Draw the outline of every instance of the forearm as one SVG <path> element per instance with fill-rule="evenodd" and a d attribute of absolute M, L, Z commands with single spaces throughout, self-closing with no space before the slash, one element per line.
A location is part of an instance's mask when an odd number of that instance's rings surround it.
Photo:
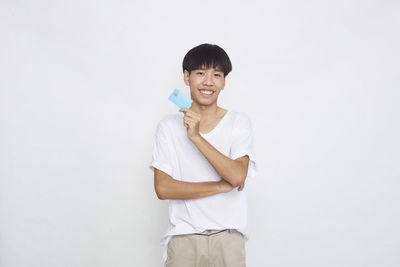
<path fill-rule="evenodd" d="M 225 180 L 235 187 L 243 183 L 246 177 L 247 171 L 243 169 L 243 167 L 240 163 L 233 160 L 223 154 L 216 149 L 205 139 L 201 135 L 192 141 L 213 167 L 220 176 Z"/>
<path fill-rule="evenodd" d="M 222 193 L 221 182 L 185 182 L 176 180 L 170 177 L 162 177 L 155 180 L 155 188 L 157 195 L 159 199 L 191 199 L 200 198 L 220 193 Z"/>

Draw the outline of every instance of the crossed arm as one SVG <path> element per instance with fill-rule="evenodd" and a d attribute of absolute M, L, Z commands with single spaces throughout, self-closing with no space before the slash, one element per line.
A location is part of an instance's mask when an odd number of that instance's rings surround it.
<path fill-rule="evenodd" d="M 247 173 L 249 161 L 249 157 L 246 155 L 237 159 L 233 160 L 221 153 L 216 149 L 205 139 L 201 135 L 197 138 L 192 140 L 192 141 L 213 167 L 222 178 L 222 180 L 217 182 L 200 182 L 196 183 L 192 182 L 185 182 L 176 180 L 161 170 L 155 169 L 154 174 L 154 184 L 156 193 L 159 199 L 189 199 L 198 198 L 231 191 L 235 187 L 243 188 Z"/>

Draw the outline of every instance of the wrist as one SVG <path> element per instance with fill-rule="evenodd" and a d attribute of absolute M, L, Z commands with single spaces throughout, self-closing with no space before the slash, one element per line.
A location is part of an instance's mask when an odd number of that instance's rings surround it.
<path fill-rule="evenodd" d="M 193 143 L 197 143 L 201 141 L 202 137 L 202 136 L 198 134 L 199 135 L 196 135 L 190 138 L 190 139 Z"/>
<path fill-rule="evenodd" d="M 222 181 L 223 180 L 216 182 L 216 190 L 218 193 L 222 193 L 223 192 L 222 185 L 221 181 L 222 183 Z"/>

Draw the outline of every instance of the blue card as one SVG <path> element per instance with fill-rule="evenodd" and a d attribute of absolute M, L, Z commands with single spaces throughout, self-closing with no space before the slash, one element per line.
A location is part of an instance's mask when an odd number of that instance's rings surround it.
<path fill-rule="evenodd" d="M 192 99 L 188 97 L 182 92 L 176 88 L 171 94 L 168 99 L 174 103 L 180 108 L 188 108 L 190 107 L 192 103 Z"/>

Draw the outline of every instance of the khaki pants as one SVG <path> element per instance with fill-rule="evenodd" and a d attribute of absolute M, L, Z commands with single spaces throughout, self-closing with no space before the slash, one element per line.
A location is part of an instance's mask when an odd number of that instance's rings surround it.
<path fill-rule="evenodd" d="M 198 234 L 177 235 L 172 237 L 169 243 L 167 252 L 168 256 L 164 267 L 245 267 L 245 255 L 244 238 L 242 234 L 236 230 L 208 230 Z"/>

